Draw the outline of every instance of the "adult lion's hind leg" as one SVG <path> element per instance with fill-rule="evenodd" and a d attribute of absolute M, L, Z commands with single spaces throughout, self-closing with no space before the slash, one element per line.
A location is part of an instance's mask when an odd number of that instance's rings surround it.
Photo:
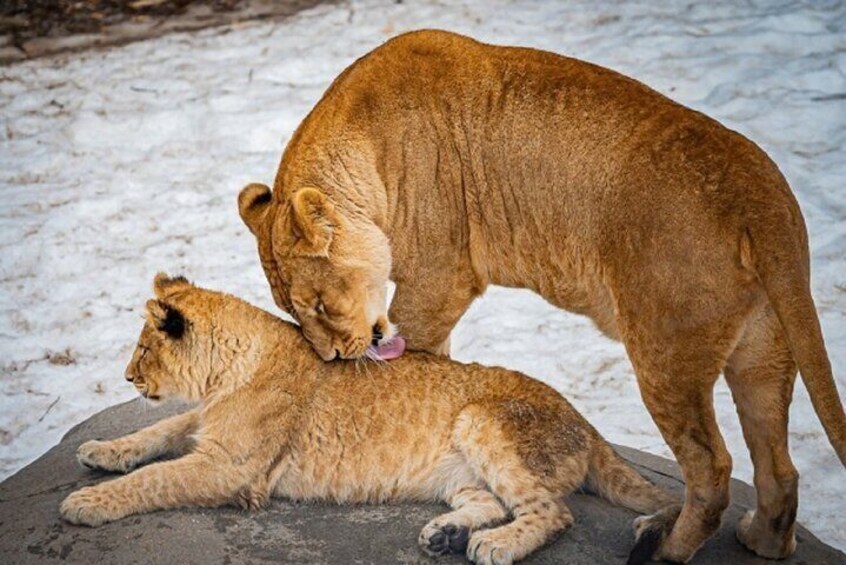
<path fill-rule="evenodd" d="M 629 563 L 641 563 L 651 558 L 686 563 L 707 539 L 719 528 L 723 512 L 729 504 L 729 484 L 731 469 L 731 459 L 717 425 L 713 407 L 713 386 L 721 369 L 720 355 L 707 349 L 716 342 L 699 335 L 690 340 L 680 338 L 652 341 L 652 337 L 643 332 L 626 342 L 646 407 L 681 466 L 686 484 L 685 501 L 680 513 L 673 507 L 649 516 L 640 518 L 634 523 L 638 540 Z M 644 541 L 649 541 L 652 548 L 645 548 Z"/>
<path fill-rule="evenodd" d="M 757 493 L 757 509 L 743 516 L 737 527 L 738 539 L 749 549 L 763 557 L 779 559 L 789 556 L 795 549 L 795 521 L 798 503 L 798 474 L 788 453 L 788 411 L 792 396 L 797 367 L 787 344 L 780 323 L 768 305 L 749 325 L 737 348 L 728 360 L 725 375 L 731 389 L 754 466 L 754 482 Z"/>

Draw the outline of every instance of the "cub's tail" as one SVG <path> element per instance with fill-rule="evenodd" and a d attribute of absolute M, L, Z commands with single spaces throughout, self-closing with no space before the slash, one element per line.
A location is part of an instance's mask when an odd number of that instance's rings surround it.
<path fill-rule="evenodd" d="M 679 499 L 652 484 L 615 453 L 611 446 L 603 441 L 597 443 L 589 461 L 587 480 L 587 486 L 603 498 L 613 503 L 630 509 L 643 514 L 651 514 L 665 507 L 679 503 Z"/>
<path fill-rule="evenodd" d="M 638 518 L 635 522 L 636 543 L 630 554 L 626 565 L 640 565 L 650 560 L 672 528 L 681 508 L 680 500 L 649 482 L 617 455 L 607 443 L 600 441 L 595 447 L 589 462 L 587 481 L 587 486 L 602 497 L 613 503 L 650 516 Z"/>

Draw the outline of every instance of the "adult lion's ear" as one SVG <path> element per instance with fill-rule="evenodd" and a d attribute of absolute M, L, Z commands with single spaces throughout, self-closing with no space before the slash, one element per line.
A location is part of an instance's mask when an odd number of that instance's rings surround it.
<path fill-rule="evenodd" d="M 295 251 L 307 256 L 322 257 L 328 256 L 329 247 L 338 223 L 338 217 L 333 204 L 324 194 L 313 188 L 302 188 L 294 195 L 292 203 L 294 222 L 301 238 L 295 245 Z"/>
<path fill-rule="evenodd" d="M 146 305 L 148 319 L 155 328 L 173 339 L 180 339 L 184 334 L 186 326 L 186 322 L 183 314 L 177 309 L 161 300 L 149 300 Z"/>
<path fill-rule="evenodd" d="M 238 198 L 238 203 L 239 213 L 243 221 L 251 232 L 256 235 L 267 214 L 272 197 L 272 192 L 268 186 L 260 183 L 251 183 L 242 189 Z"/>
<path fill-rule="evenodd" d="M 190 282 L 183 276 L 171 277 L 164 272 L 160 272 L 154 277 L 153 288 L 156 297 L 163 298 L 177 290 L 183 289 L 192 286 Z"/>

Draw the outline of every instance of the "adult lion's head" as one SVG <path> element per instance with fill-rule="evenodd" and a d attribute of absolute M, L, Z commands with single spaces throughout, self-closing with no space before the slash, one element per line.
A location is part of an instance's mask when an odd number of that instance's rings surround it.
<path fill-rule="evenodd" d="M 301 188 L 288 200 L 275 197 L 265 184 L 249 184 L 239 194 L 239 211 L 242 219 L 257 239 L 260 260 L 271 287 L 275 303 L 301 323 L 304 334 L 320 357 L 327 361 L 337 358 L 352 359 L 361 357 L 374 339 L 388 339 L 394 335 L 386 314 L 386 290 L 391 267 L 391 255 L 387 237 L 366 218 L 342 214 L 326 195 L 314 188 Z"/>

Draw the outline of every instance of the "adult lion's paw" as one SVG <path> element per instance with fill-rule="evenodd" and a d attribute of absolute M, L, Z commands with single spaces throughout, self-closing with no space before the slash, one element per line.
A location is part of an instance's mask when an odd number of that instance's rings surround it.
<path fill-rule="evenodd" d="M 104 494 L 96 487 L 85 487 L 69 495 L 62 503 L 60 507 L 60 515 L 67 521 L 73 524 L 91 526 L 98 526 L 121 517 L 115 510 L 115 505 L 108 495 Z"/>
<path fill-rule="evenodd" d="M 639 516 L 634 520 L 633 525 L 636 542 L 627 560 L 627 565 L 640 565 L 648 561 L 659 560 L 665 557 L 661 552 L 663 546 L 680 514 L 682 505 L 671 505 L 651 515 Z"/>
<path fill-rule="evenodd" d="M 783 559 L 791 555 L 796 550 L 796 541 L 793 527 L 781 532 L 776 532 L 766 528 L 766 522 L 764 526 L 759 521 L 755 521 L 755 511 L 747 511 L 738 522 L 736 533 L 739 540 L 745 547 L 760 556 L 770 559 Z"/>
<path fill-rule="evenodd" d="M 133 469 L 136 464 L 135 457 L 131 454 L 123 450 L 118 449 L 115 442 L 106 442 L 94 440 L 83 443 L 77 450 L 77 458 L 81 465 L 92 469 L 96 469 L 114 472 L 125 473 Z"/>

